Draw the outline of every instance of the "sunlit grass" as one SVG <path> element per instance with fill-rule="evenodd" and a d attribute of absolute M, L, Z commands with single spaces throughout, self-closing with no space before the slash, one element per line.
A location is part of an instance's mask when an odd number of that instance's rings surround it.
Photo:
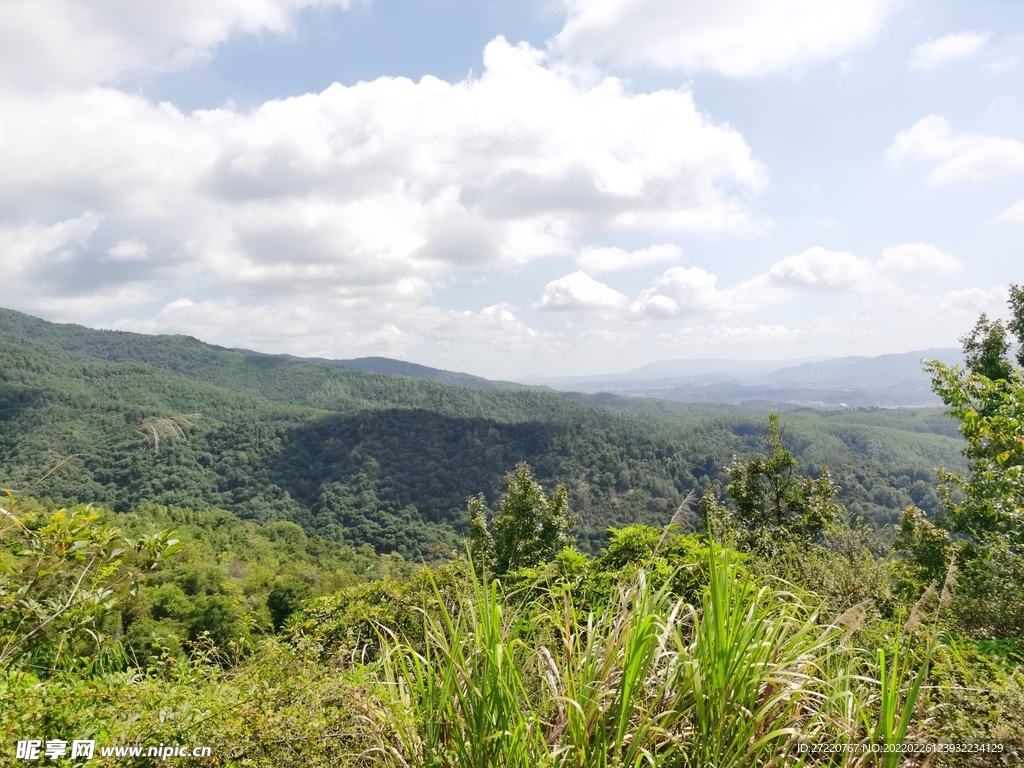
<path fill-rule="evenodd" d="M 901 755 L 871 745 L 897 744 L 914 736 L 914 716 L 926 669 L 896 642 L 888 649 L 856 649 L 846 627 L 823 623 L 806 598 L 758 583 L 728 549 L 712 548 L 708 585 L 696 606 L 684 603 L 666 589 L 655 589 L 643 575 L 619 589 L 607 605 L 583 613 L 566 594 L 547 594 L 523 602 L 505 595 L 499 582 L 474 581 L 451 607 L 438 597 L 438 610 L 426 612 L 425 638 L 402 638 L 386 631 L 380 697 L 365 715 L 378 743 L 365 757 L 386 765 L 483 766 L 678 766 L 691 768 L 816 764 L 897 766 Z M 801 750 L 800 744 L 850 744 L 849 752 L 822 754 Z"/>

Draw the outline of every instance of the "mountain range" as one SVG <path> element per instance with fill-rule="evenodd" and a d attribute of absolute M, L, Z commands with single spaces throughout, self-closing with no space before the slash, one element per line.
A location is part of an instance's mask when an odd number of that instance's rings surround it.
<path fill-rule="evenodd" d="M 743 402 L 758 401 L 813 407 L 910 407 L 937 406 L 942 403 L 931 391 L 929 378 L 923 367 L 923 361 L 937 360 L 950 365 L 962 362 L 962 354 L 959 349 L 934 348 L 898 354 L 888 354 L 875 357 L 856 356 L 794 360 L 741 360 L 707 359 L 657 361 L 629 371 L 615 374 L 553 378 L 528 377 L 524 380 L 562 390 L 647 397 L 686 402 Z"/>
<path fill-rule="evenodd" d="M 577 532 L 580 547 L 594 552 L 606 541 L 608 527 L 640 522 L 663 526 L 689 492 L 721 494 L 734 458 L 762 451 L 767 413 L 775 404 L 690 403 L 604 392 L 560 392 L 542 387 L 517 387 L 382 358 L 327 362 L 229 350 L 187 336 L 138 334 L 54 323 L 0 308 L 0 485 L 51 499 L 56 503 L 95 502 L 122 512 L 148 504 L 200 509 L 221 508 L 255 521 L 290 520 L 324 539 L 427 559 L 461 546 L 467 497 L 481 493 L 494 506 L 505 485 L 504 476 L 520 461 L 529 462 L 546 488 L 564 484 L 580 521 Z M 936 509 L 935 465 L 962 466 L 956 425 L 938 409 L 876 409 L 812 410 L 789 406 L 782 419 L 786 440 L 807 471 L 829 464 L 849 510 L 880 526 L 894 523 L 908 503 Z M 74 459 L 40 481 L 67 456 Z M 181 435 L 166 425 L 176 419 Z M 413 374 L 381 373 L 382 368 Z"/>

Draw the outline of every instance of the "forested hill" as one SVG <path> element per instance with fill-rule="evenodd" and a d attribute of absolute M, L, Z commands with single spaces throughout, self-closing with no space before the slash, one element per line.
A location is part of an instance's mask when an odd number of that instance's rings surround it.
<path fill-rule="evenodd" d="M 338 412 L 387 408 L 419 408 L 456 416 L 476 416 L 505 421 L 555 420 L 617 430 L 662 430 L 663 423 L 620 418 L 606 408 L 633 414 L 688 416 L 721 411 L 721 407 L 615 395 L 554 392 L 548 388 L 495 381 L 382 358 L 366 358 L 343 361 L 307 359 L 224 348 L 181 335 L 151 335 L 120 331 L 97 330 L 78 325 L 54 323 L 0 307 L 0 339 L 28 344 L 35 349 L 57 349 L 107 361 L 142 363 L 235 392 L 256 395 L 274 401 Z M 604 406 L 595 410 L 580 405 Z M 348 368 L 341 363 L 352 363 L 356 368 Z"/>
<path fill-rule="evenodd" d="M 390 374 L 436 381 L 455 386 L 493 390 L 539 389 L 546 390 L 551 388 L 541 385 L 531 385 L 514 382 L 487 379 L 469 374 L 430 367 L 397 359 L 382 357 L 368 357 L 338 360 L 323 358 L 304 358 L 286 354 L 272 355 L 245 349 L 233 349 L 246 355 L 265 357 L 278 357 L 293 361 L 318 363 L 365 372 Z"/>
<path fill-rule="evenodd" d="M 230 349 L 206 343 L 185 335 L 149 335 L 123 331 L 98 330 L 79 325 L 53 323 L 13 310 L 0 308 L 0 331 L 16 338 L 45 343 L 67 351 L 78 352 L 94 357 L 115 362 L 141 362 L 199 379 L 223 375 L 223 368 L 235 369 L 224 381 L 229 384 L 245 380 L 246 358 L 254 358 L 250 363 L 263 371 L 277 362 L 318 364 L 371 373 L 390 374 L 435 381 L 455 386 L 491 390 L 547 390 L 547 387 L 492 380 L 468 374 L 432 368 L 404 361 L 380 357 L 371 357 L 340 360 L 298 357 L 285 354 L 275 355 L 244 349 Z"/>
<path fill-rule="evenodd" d="M 482 491 L 493 504 L 503 487 L 503 476 L 519 459 L 530 461 L 545 484 L 565 483 L 581 520 L 581 543 L 596 547 L 608 525 L 638 521 L 664 525 L 686 491 L 720 488 L 732 456 L 760 450 L 767 409 L 661 403 L 640 398 L 604 398 L 600 407 L 544 390 L 487 390 L 452 386 L 431 380 L 357 371 L 323 364 L 241 354 L 182 336 L 150 336 L 55 325 L 7 310 L 0 312 L 0 485 L 26 489 L 63 455 L 84 454 L 35 490 L 59 501 L 93 501 L 125 510 L 143 503 L 228 509 L 248 519 L 291 519 L 328 538 L 424 557 L 459 546 L 466 497 Z M 782 420 L 789 444 L 808 465 L 830 463 L 851 509 L 881 524 L 894 522 L 905 503 L 935 507 L 934 466 L 958 464 L 959 442 L 952 423 L 938 411 L 788 412 Z M 203 414 L 184 426 L 186 440 L 161 440 L 157 451 L 146 447 L 136 430 L 148 418 L 189 413 Z"/>
<path fill-rule="evenodd" d="M 630 424 L 601 409 L 586 409 L 579 402 L 590 397 L 555 392 L 544 387 L 508 386 L 477 377 L 415 366 L 439 374 L 450 374 L 451 381 L 437 380 L 407 366 L 390 373 L 344 367 L 339 363 L 354 361 L 317 361 L 227 349 L 183 335 L 150 335 L 119 331 L 97 330 L 74 324 L 57 324 L 0 307 L 0 337 L 12 343 L 26 343 L 34 349 L 57 349 L 105 361 L 140 363 L 229 390 L 288 404 L 341 412 L 387 408 L 420 408 L 448 415 L 492 418 L 501 421 L 557 420 L 622 430 Z M 695 410 L 685 405 L 665 402 L 641 401 L 635 398 L 612 397 L 598 403 L 619 410 L 687 415 Z"/>

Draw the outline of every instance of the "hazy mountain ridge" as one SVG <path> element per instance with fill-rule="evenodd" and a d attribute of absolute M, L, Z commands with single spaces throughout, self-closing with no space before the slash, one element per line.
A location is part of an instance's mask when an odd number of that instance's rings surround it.
<path fill-rule="evenodd" d="M 294 366 L 306 365 L 378 375 L 397 376 L 486 391 L 561 391 L 567 399 L 634 412 L 684 415 L 688 412 L 663 404 L 628 402 L 636 396 L 680 403 L 768 403 L 820 407 L 869 407 L 936 406 L 940 403 L 931 392 L 927 376 L 921 369 L 921 359 L 938 359 L 948 363 L 961 362 L 960 350 L 939 348 L 873 357 L 855 356 L 828 359 L 758 360 L 699 359 L 656 361 L 627 372 L 578 377 L 528 378 L 528 383 L 495 380 L 384 357 L 341 359 L 309 358 L 221 347 L 185 335 L 151 335 L 122 331 L 97 330 L 78 325 L 54 323 L 0 307 L 0 332 L 113 362 L 136 362 L 152 365 L 193 379 L 238 388 L 273 399 L 281 399 L 280 385 L 271 387 L 274 379 L 296 379 Z M 334 409 L 311 392 L 304 404 Z M 620 397 L 600 400 L 585 396 L 603 392 Z M 265 372 L 283 365 L 276 375 L 268 377 Z"/>
<path fill-rule="evenodd" d="M 693 381 L 722 378 L 739 379 L 763 375 L 782 367 L 820 360 L 826 358 L 801 358 L 777 360 L 738 360 L 722 358 L 701 358 L 697 359 L 680 359 L 655 361 L 625 372 L 574 376 L 547 377 L 535 375 L 523 377 L 523 381 L 544 383 L 559 389 L 570 389 L 577 386 L 604 383 L 668 380 Z"/>
<path fill-rule="evenodd" d="M 263 357 L 276 357 L 295 362 L 317 363 L 364 372 L 403 376 L 431 380 L 454 386 L 494 390 L 517 390 L 530 389 L 551 390 L 545 385 L 533 385 L 509 381 L 493 380 L 465 373 L 435 368 L 397 359 L 376 356 L 348 359 L 333 359 L 314 357 L 302 357 L 286 354 L 270 354 L 239 348 L 231 350 L 250 356 Z"/>
<path fill-rule="evenodd" d="M 922 360 L 937 359 L 948 364 L 962 363 L 962 352 L 956 349 L 934 348 L 874 357 L 858 356 L 804 361 L 745 361 L 712 359 L 661 361 L 619 374 L 544 380 L 551 386 L 588 393 L 606 392 L 610 394 L 640 396 L 687 402 L 770 402 L 800 406 L 833 407 L 888 407 L 939 406 L 941 401 L 931 392 L 929 379 L 922 367 Z"/>

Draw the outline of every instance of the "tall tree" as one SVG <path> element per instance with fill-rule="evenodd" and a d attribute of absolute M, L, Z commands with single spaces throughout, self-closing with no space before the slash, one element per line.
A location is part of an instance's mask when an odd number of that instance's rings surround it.
<path fill-rule="evenodd" d="M 801 478 L 796 475 L 798 463 L 793 453 L 786 448 L 781 432 L 778 412 L 769 416 L 768 429 L 765 436 L 769 452 L 746 461 L 736 461 L 730 469 L 730 482 L 725 491 L 733 501 L 734 511 L 730 514 L 722 505 L 717 505 L 717 513 L 728 515 L 739 528 L 740 543 L 749 548 L 765 551 L 773 549 L 781 543 L 795 538 L 810 540 L 835 520 L 842 508 L 833 499 L 839 489 L 831 480 L 827 467 L 823 467 L 818 478 L 809 477 Z M 716 512 L 716 504 L 704 501 L 705 514 Z"/>
<path fill-rule="evenodd" d="M 502 500 L 489 532 L 487 529 L 482 496 L 469 499 L 470 535 L 470 549 L 473 556 L 484 564 L 493 562 L 496 573 L 501 575 L 521 567 L 533 566 L 550 560 L 572 541 L 570 533 L 577 519 L 570 514 L 566 489 L 559 485 L 549 500 L 527 462 L 519 462 L 515 470 L 506 475 L 508 490 Z"/>
<path fill-rule="evenodd" d="M 1010 346 L 1005 325 L 999 320 L 990 321 L 985 313 L 982 313 L 973 329 L 960 339 L 964 353 L 967 369 L 974 374 L 984 376 L 992 381 L 1008 379 L 1013 367 L 1006 356 Z"/>
<path fill-rule="evenodd" d="M 896 546 L 908 552 L 910 561 L 931 579 L 943 565 L 936 557 L 938 545 L 947 560 L 956 552 L 962 568 L 962 594 L 971 594 L 959 613 L 970 630 L 989 637 L 1024 634 L 1024 430 L 1024 373 L 1009 360 L 1006 327 L 1017 337 L 1019 361 L 1024 355 L 1024 290 L 1011 284 L 1009 304 L 1012 317 L 1005 326 L 982 315 L 972 332 L 963 338 L 967 371 L 934 360 L 925 366 L 932 375 L 932 387 L 960 423 L 960 431 L 966 442 L 964 453 L 970 464 L 966 476 L 940 469 L 944 512 L 931 522 L 913 508 L 907 509 Z"/>

